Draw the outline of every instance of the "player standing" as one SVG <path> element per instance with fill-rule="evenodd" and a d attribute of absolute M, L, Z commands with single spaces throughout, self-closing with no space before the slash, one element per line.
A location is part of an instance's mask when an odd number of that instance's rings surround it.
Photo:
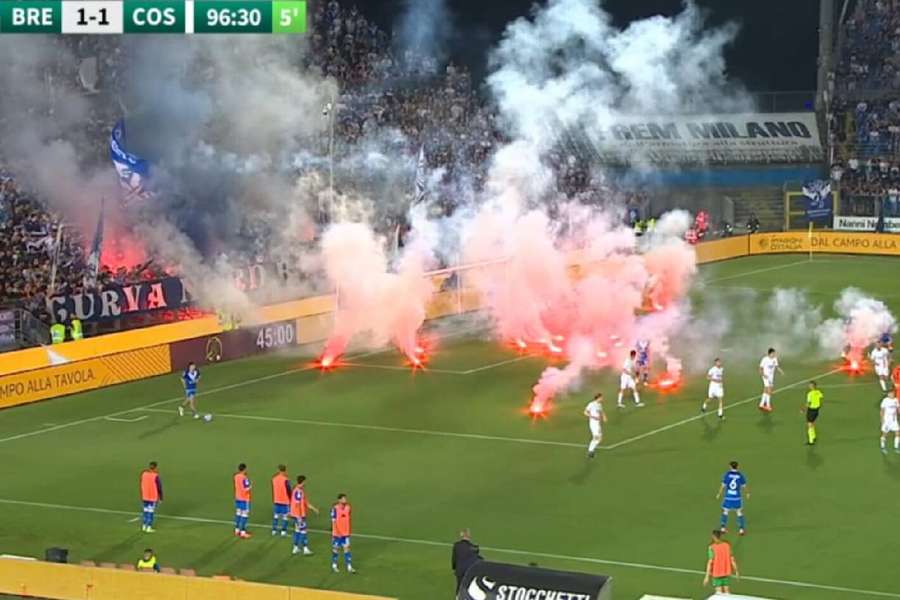
<path fill-rule="evenodd" d="M 636 345 L 636 349 L 637 355 L 636 360 L 638 380 L 645 385 L 648 383 L 649 379 L 650 357 L 650 342 L 647 340 L 639 340 Z"/>
<path fill-rule="evenodd" d="M 888 391 L 888 380 L 890 376 L 890 351 L 884 343 L 879 340 L 870 353 L 870 358 L 873 363 L 876 376 L 883 392 Z"/>
<path fill-rule="evenodd" d="M 716 497 L 718 499 L 724 497 L 722 503 L 722 514 L 720 522 L 720 528 L 723 533 L 727 532 L 727 526 L 730 510 L 736 511 L 739 530 L 739 535 L 745 535 L 745 521 L 742 504 L 745 496 L 749 500 L 750 494 L 746 478 L 738 469 L 737 461 L 731 461 L 729 469 L 723 477 L 721 485 Z"/>
<path fill-rule="evenodd" d="M 618 394 L 617 407 L 621 409 L 625 407 L 623 400 L 624 394 L 626 390 L 630 390 L 635 402 L 635 406 L 640 407 L 644 406 L 641 402 L 636 386 L 636 379 L 637 375 L 636 366 L 637 351 L 631 350 L 628 357 L 624 362 L 620 378 L 620 389 Z"/>
<path fill-rule="evenodd" d="M 881 426 L 881 430 L 880 445 L 882 453 L 887 453 L 886 444 L 887 434 L 894 433 L 894 446 L 895 452 L 900 453 L 900 423 L 898 423 L 898 411 L 900 411 L 900 401 L 897 399 L 895 390 L 891 390 L 882 401 L 880 406 Z"/>
<path fill-rule="evenodd" d="M 272 530 L 271 534 L 274 536 L 278 534 L 278 529 L 279 519 L 281 522 L 281 536 L 286 536 L 289 522 L 289 513 L 291 498 L 291 488 L 290 481 L 286 473 L 287 469 L 286 465 L 278 465 L 278 471 L 272 478 L 273 513 Z"/>
<path fill-rule="evenodd" d="M 772 412 L 771 397 L 774 392 L 774 383 L 776 371 L 783 375 L 784 373 L 781 369 L 774 348 L 769 348 L 766 356 L 761 359 L 759 367 L 759 372 L 762 378 L 763 384 L 763 391 L 758 408 L 762 411 L 767 412 Z"/>
<path fill-rule="evenodd" d="M 708 402 L 718 401 L 718 409 L 717 414 L 720 419 L 724 419 L 724 386 L 723 382 L 724 370 L 720 359 L 716 358 L 712 367 L 708 370 L 707 377 L 709 384 L 707 398 L 703 402 L 701 408 L 701 412 L 706 412 Z"/>
<path fill-rule="evenodd" d="M 157 469 L 157 463 L 153 461 L 149 463 L 148 468 L 142 471 L 140 478 L 140 485 L 143 508 L 143 514 L 142 531 L 146 533 L 154 533 L 153 527 L 156 507 L 163 498 L 162 484 Z"/>
<path fill-rule="evenodd" d="M 235 502 L 235 535 L 243 539 L 251 537 L 251 534 L 247 532 L 247 526 L 249 518 L 251 499 L 251 482 L 246 472 L 247 468 L 246 464 L 242 463 L 238 465 L 238 471 L 233 475 Z"/>
<path fill-rule="evenodd" d="M 319 515 L 319 510 L 309 502 L 305 488 L 306 477 L 303 475 L 299 475 L 291 494 L 291 500 L 290 513 L 294 520 L 295 530 L 294 530 L 292 554 L 297 554 L 301 552 L 307 556 L 313 554 L 308 545 L 307 512 L 311 510 Z"/>
<path fill-rule="evenodd" d="M 588 419 L 589 427 L 592 437 L 588 447 L 588 458 L 594 458 L 596 450 L 602 440 L 602 430 L 601 423 L 605 423 L 607 419 L 606 415 L 603 410 L 602 404 L 603 394 L 598 392 L 590 403 L 585 407 L 584 414 Z"/>
<path fill-rule="evenodd" d="M 819 414 L 823 397 L 823 393 L 819 390 L 815 381 L 809 381 L 808 389 L 805 405 L 805 410 L 807 425 L 807 445 L 813 445 L 816 443 L 817 435 L 815 424 Z M 803 408 L 800 412 L 804 412 Z"/>
<path fill-rule="evenodd" d="M 340 493 L 337 498 L 337 502 L 333 505 L 331 510 L 332 532 L 332 571 L 338 573 L 338 556 L 339 550 L 343 551 L 345 565 L 349 573 L 356 573 L 352 566 L 352 558 L 350 548 L 351 524 L 351 507 L 348 502 L 346 494 Z"/>
<path fill-rule="evenodd" d="M 197 387 L 200 377 L 200 373 L 195 363 L 190 362 L 182 375 L 182 381 L 185 392 L 185 399 L 178 408 L 179 416 L 184 416 L 184 411 L 185 407 L 189 407 L 193 415 L 194 420 L 200 417 L 196 407 L 196 401 Z"/>
<path fill-rule="evenodd" d="M 900 393 L 900 363 L 893 369 L 891 377 L 892 382 L 895 393 Z"/>
<path fill-rule="evenodd" d="M 717 594 L 730 594 L 730 583 L 729 579 L 732 574 L 739 578 L 738 566 L 732 554 L 730 544 L 722 539 L 722 531 L 713 530 L 711 544 L 708 549 L 708 558 L 703 586 L 708 585 L 711 580 Z"/>

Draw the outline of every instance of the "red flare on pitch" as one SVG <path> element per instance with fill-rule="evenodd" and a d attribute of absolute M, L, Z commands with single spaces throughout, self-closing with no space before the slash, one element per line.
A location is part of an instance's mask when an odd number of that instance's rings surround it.
<path fill-rule="evenodd" d="M 320 370 L 324 372 L 333 370 L 340 366 L 340 355 L 324 354 L 313 362 L 313 365 Z"/>
<path fill-rule="evenodd" d="M 860 359 L 852 358 L 847 357 L 839 368 L 852 377 L 863 375 L 867 370 L 867 366 L 866 362 Z"/>
<path fill-rule="evenodd" d="M 533 420 L 546 418 L 548 415 L 550 410 L 549 401 L 546 399 L 541 399 L 535 396 L 531 401 L 527 409 L 527 413 Z"/>
<path fill-rule="evenodd" d="M 680 388 L 682 384 L 681 376 L 674 375 L 666 372 L 648 386 L 656 389 L 663 394 L 669 394 L 677 392 Z"/>

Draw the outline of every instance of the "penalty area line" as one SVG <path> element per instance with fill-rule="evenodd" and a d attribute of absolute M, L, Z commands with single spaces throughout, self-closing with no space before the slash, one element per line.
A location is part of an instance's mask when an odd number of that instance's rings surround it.
<path fill-rule="evenodd" d="M 784 269 L 809 263 L 808 259 L 784 264 L 776 266 L 753 270 L 740 273 L 728 276 L 706 280 L 701 280 L 702 283 L 709 284 L 736 279 L 751 275 Z"/>
<path fill-rule="evenodd" d="M 702 413 L 624 440 L 605 447 L 608 450 L 612 450 L 681 426 L 707 417 L 710 413 Z M 811 380 L 826 377 L 841 371 L 841 368 L 836 368 L 829 371 L 810 377 L 799 380 L 785 386 L 773 390 L 773 396 L 781 392 L 803 385 Z M 757 400 L 761 394 L 754 395 L 732 404 L 726 404 L 725 409 L 726 411 Z"/>
<path fill-rule="evenodd" d="M 597 564 L 636 569 L 658 571 L 695 576 L 704 574 L 700 570 L 653 564 L 560 554 L 487 546 L 481 548 L 493 552 L 518 556 Z M 872 590 L 755 576 L 742 575 L 742 580 L 780 586 L 802 588 L 886 598 L 900 598 L 900 593 Z M 0 504 L 15 505 L 56 510 L 78 511 L 99 514 L 131 516 L 138 512 L 94 507 L 76 506 L 0 498 Z M 445 548 L 449 548 L 452 544 L 448 542 L 373 534 L 353 533 L 354 538 Z M 234 521 L 227 520 L 156 513 L 156 519 L 213 525 L 227 526 L 225 535 L 229 535 Z M 265 530 L 270 529 L 272 525 L 265 523 L 248 523 L 249 528 Z M 323 535 L 331 535 L 331 531 L 311 528 L 310 532 Z M 129 523 L 138 521 L 138 517 L 134 517 Z"/>

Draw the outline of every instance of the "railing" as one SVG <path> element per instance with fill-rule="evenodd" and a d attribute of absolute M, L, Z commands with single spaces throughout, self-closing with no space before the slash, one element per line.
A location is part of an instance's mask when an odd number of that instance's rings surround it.
<path fill-rule="evenodd" d="M 15 307 L 0 308 L 0 351 L 11 350 L 21 348 L 48 344 L 50 340 L 49 327 L 29 312 L 21 308 Z"/>

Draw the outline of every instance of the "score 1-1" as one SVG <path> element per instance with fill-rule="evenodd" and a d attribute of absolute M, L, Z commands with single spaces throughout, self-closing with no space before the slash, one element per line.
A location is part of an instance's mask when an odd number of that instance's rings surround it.
<path fill-rule="evenodd" d="M 106 0 L 96 1 L 74 1 L 68 0 L 62 3 L 62 34 L 123 34 L 123 2 Z"/>

